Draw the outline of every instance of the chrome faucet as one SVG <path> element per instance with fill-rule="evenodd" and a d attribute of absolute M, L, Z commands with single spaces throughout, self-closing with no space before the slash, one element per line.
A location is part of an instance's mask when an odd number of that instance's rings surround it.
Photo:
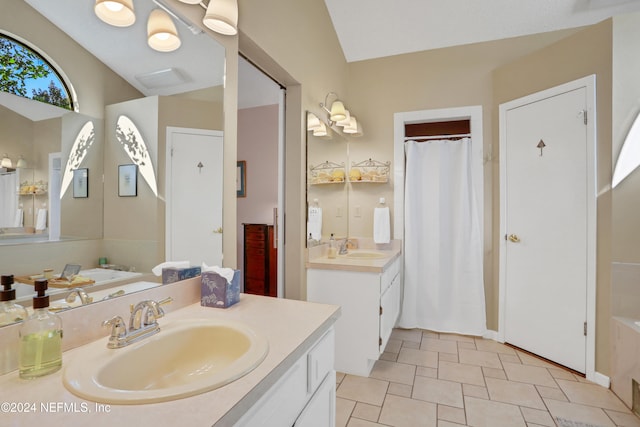
<path fill-rule="evenodd" d="M 164 316 L 164 312 L 160 305 L 168 304 L 174 300 L 170 297 L 160 301 L 144 300 L 131 307 L 131 315 L 128 332 L 125 322 L 119 315 L 103 322 L 102 325 L 111 327 L 111 334 L 108 342 L 107 347 L 114 349 L 123 347 L 159 332 L 160 328 L 156 320 Z"/>
<path fill-rule="evenodd" d="M 93 298 L 88 295 L 83 289 L 79 288 L 73 288 L 67 296 L 66 295 L 65 301 L 68 303 L 72 303 L 76 300 L 76 296 L 80 298 L 81 304 L 84 305 L 93 302 Z"/>

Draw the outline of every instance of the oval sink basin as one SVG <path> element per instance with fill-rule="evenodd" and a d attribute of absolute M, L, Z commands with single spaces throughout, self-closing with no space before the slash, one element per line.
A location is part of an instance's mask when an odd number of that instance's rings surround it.
<path fill-rule="evenodd" d="M 387 257 L 387 255 L 383 253 L 377 252 L 359 251 L 357 252 L 350 252 L 342 256 L 347 258 L 364 259 L 376 259 L 383 258 Z"/>
<path fill-rule="evenodd" d="M 120 349 L 107 349 L 105 340 L 100 340 L 79 349 L 71 360 L 65 361 L 63 380 L 65 387 L 75 395 L 96 402 L 115 404 L 136 404 L 160 402 L 191 396 L 215 389 L 236 380 L 256 368 L 268 354 L 268 342 L 241 323 L 223 320 L 202 319 L 178 320 L 161 327 L 161 331 L 157 334 Z"/>

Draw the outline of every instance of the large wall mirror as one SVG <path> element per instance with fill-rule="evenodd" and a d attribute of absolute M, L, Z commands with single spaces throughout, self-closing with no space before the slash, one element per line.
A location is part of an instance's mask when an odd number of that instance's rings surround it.
<path fill-rule="evenodd" d="M 18 192 L 9 194 L 23 214 L 22 227 L 0 227 L 6 240 L 0 239 L 0 273 L 21 276 L 40 273 L 49 266 L 60 272 L 66 262 L 81 263 L 83 269 L 97 269 L 100 257 L 106 255 L 110 262 L 141 273 L 149 273 L 152 266 L 164 261 L 164 192 L 166 127 L 178 127 L 223 130 L 223 90 L 225 50 L 211 35 L 171 9 L 171 1 L 136 2 L 136 24 L 126 28 L 112 27 L 99 20 L 93 12 L 94 2 L 27 0 L 23 2 L 7 2 L 0 6 L 0 31 L 32 44 L 63 72 L 77 95 L 77 113 L 66 110 L 44 117 L 37 113 L 42 107 L 41 103 L 23 98 L 17 100 L 19 108 L 7 100 L 18 96 L 0 93 L 0 156 L 7 152 L 15 164 L 21 155 L 27 163 L 27 168 L 17 168 Z M 127 111 L 142 133 L 153 160 L 158 185 L 157 196 L 139 175 L 136 197 L 119 197 L 118 192 L 119 165 L 135 163 L 115 136 L 115 122 L 120 110 Z M 71 183 L 56 207 L 49 198 L 58 190 L 51 178 L 58 167 L 64 172 L 75 140 L 87 122 L 94 123 L 93 142 L 76 168 L 88 170 L 88 177 Z M 181 38 L 181 46 L 174 52 L 156 52 L 148 46 L 146 35 L 147 17 L 156 8 L 167 8 Z M 46 226 L 34 234 L 38 219 L 38 212 L 47 210 Z M 59 208 L 59 230 L 49 214 Z M 5 225 L 16 225 L 14 214 L 9 214 L 13 219 Z M 21 191 L 22 183 L 31 188 Z M 80 191 L 74 194 L 74 184 Z"/>

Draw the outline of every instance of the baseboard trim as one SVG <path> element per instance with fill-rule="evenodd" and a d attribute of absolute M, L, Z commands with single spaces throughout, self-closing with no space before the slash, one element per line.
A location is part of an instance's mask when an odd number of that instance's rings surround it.
<path fill-rule="evenodd" d="M 488 330 L 483 334 L 483 338 L 488 339 L 495 340 L 493 341 L 498 341 L 498 331 Z"/>
<path fill-rule="evenodd" d="M 593 377 L 594 378 L 586 378 L 589 380 L 597 384 L 606 388 L 610 388 L 610 379 L 609 377 L 598 372 L 594 372 Z"/>

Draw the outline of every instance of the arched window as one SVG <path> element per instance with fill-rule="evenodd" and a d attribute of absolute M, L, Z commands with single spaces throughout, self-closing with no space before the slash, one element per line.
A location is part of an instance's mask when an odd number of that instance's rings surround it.
<path fill-rule="evenodd" d="M 59 72 L 39 53 L 32 48 L 17 40 L 5 34 L 0 33 L 0 90 L 9 93 L 47 103 L 73 111 L 74 107 L 70 92 Z"/>

